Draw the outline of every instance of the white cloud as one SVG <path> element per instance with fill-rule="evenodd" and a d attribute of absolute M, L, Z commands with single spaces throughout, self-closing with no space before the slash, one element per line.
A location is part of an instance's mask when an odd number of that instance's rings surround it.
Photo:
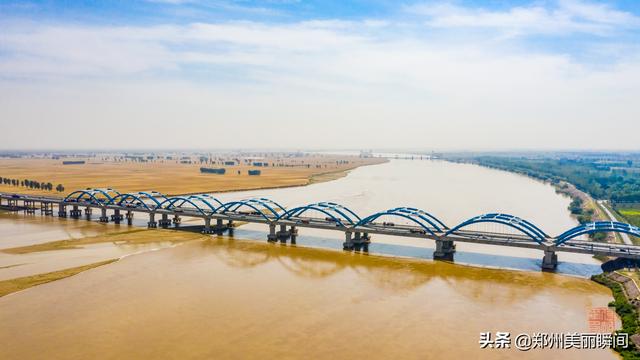
<path fill-rule="evenodd" d="M 0 124 L 7 134 L 3 147 L 14 147 L 11 134 L 38 130 L 53 134 L 40 142 L 38 147 L 157 147 L 167 129 L 157 125 L 179 123 L 163 147 L 238 147 L 233 137 L 216 137 L 213 143 L 211 134 L 234 133 L 240 124 L 248 130 L 243 132 L 244 141 L 266 147 L 338 147 L 493 148 L 534 148 L 635 147 L 639 113 L 636 104 L 640 89 L 640 64 L 637 46 L 612 41 L 617 53 L 615 60 L 591 66 L 563 53 L 525 51 L 511 42 L 459 38 L 455 43 L 432 35 L 422 27 L 388 19 L 355 21 L 329 20 L 279 24 L 251 22 L 200 23 L 156 26 L 103 26 L 10 24 L 0 37 L 0 96 Z M 598 33 L 613 31 L 619 23 L 632 24 L 636 19 L 606 7 L 565 2 L 562 7 L 570 16 L 539 8 L 519 8 L 499 13 L 453 8 L 421 8 L 434 21 L 441 21 L 441 25 L 477 24 L 530 31 L 547 29 L 577 29 L 576 16 Z M 127 137 L 91 138 L 78 135 L 89 119 L 91 124 L 114 125 L 147 135 L 132 140 Z M 616 137 L 601 137 L 606 132 L 617 132 Z M 611 17 L 601 18 L 609 10 Z"/>
<path fill-rule="evenodd" d="M 448 3 L 426 3 L 410 5 L 405 8 L 407 12 L 428 17 L 426 22 L 429 26 L 441 28 L 486 28 L 490 29 L 508 31 L 515 35 L 588 33 L 602 36 L 614 34 L 621 29 L 628 28 L 640 29 L 640 18 L 630 13 L 616 10 L 605 4 L 598 4 L 576 0 L 560 0 L 556 6 L 551 7 L 534 4 L 527 6 L 514 7 L 504 10 L 491 10 L 480 8 L 470 8 L 458 6 Z"/>

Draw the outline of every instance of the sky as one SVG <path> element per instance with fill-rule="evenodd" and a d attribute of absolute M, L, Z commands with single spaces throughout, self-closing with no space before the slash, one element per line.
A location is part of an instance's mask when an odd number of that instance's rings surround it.
<path fill-rule="evenodd" d="M 0 150 L 66 149 L 348 149 L 487 150 L 640 150 L 640 1 L 532 0 L 507 1 L 275 0 L 218 0 L 0 1 Z"/>

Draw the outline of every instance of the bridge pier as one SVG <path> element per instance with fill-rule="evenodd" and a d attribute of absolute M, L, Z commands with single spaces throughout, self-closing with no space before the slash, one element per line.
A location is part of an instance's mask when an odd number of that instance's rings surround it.
<path fill-rule="evenodd" d="M 51 203 L 45 202 L 41 202 L 40 205 L 40 209 L 41 215 L 49 216 L 53 214 L 53 207 Z"/>
<path fill-rule="evenodd" d="M 119 223 L 123 220 L 123 216 L 121 214 L 119 209 L 115 209 L 117 210 L 114 210 L 114 214 L 112 215 L 111 216 L 111 220 L 114 221 L 115 224 L 121 224 Z"/>
<path fill-rule="evenodd" d="M 87 219 L 91 219 L 92 213 L 92 208 L 88 207 L 87 206 L 84 210 L 85 215 Z"/>
<path fill-rule="evenodd" d="M 296 226 L 291 226 L 289 233 L 290 237 L 290 243 L 292 244 L 296 244 L 296 240 L 298 235 L 298 230 Z"/>
<path fill-rule="evenodd" d="M 454 242 L 449 240 L 436 239 L 436 249 L 433 254 L 433 258 L 437 260 L 442 260 L 453 261 L 454 256 L 456 249 Z"/>
<path fill-rule="evenodd" d="M 290 232 L 288 231 L 287 230 L 287 226 L 283 224 L 280 224 L 280 229 L 276 234 L 277 238 L 279 239 L 281 243 L 286 243 L 286 242 L 291 236 Z"/>
<path fill-rule="evenodd" d="M 36 209 L 35 204 L 33 201 L 24 200 L 23 202 L 24 204 L 24 210 L 26 214 L 35 214 Z"/>
<path fill-rule="evenodd" d="M 66 206 L 61 203 L 59 203 L 58 206 L 58 217 L 65 218 L 67 217 Z"/>
<path fill-rule="evenodd" d="M 211 228 L 211 219 L 212 218 L 208 217 L 203 220 L 205 220 L 205 224 L 203 229 L 202 232 L 204 234 L 209 234 L 213 233 L 212 229 Z"/>
<path fill-rule="evenodd" d="M 275 225 L 273 225 L 273 229 L 270 224 L 270 233 L 267 240 L 275 242 L 276 240 L 280 240 L 281 243 L 286 243 L 290 238 L 292 243 L 295 243 L 296 238 L 298 233 L 298 229 L 294 226 L 291 226 L 287 231 L 287 226 L 283 224 L 279 224 L 280 230 L 275 233 Z"/>
<path fill-rule="evenodd" d="M 354 236 L 352 241 L 353 245 L 353 249 L 356 251 L 361 251 L 368 252 L 368 247 L 370 243 L 370 235 L 367 233 L 354 232 Z"/>
<path fill-rule="evenodd" d="M 107 210 L 106 208 L 102 208 L 101 211 L 101 215 L 99 219 L 100 222 L 107 223 L 109 222 L 109 217 L 107 215 Z"/>
<path fill-rule="evenodd" d="M 352 236 L 353 235 L 352 232 L 348 231 L 346 231 L 345 234 L 345 241 L 343 244 L 343 250 L 348 251 L 353 251 L 355 246 L 354 247 L 354 242 Z"/>
<path fill-rule="evenodd" d="M 155 214 L 153 213 L 149 213 L 149 217 L 148 228 L 156 228 L 157 226 L 157 222 L 155 220 Z"/>
<path fill-rule="evenodd" d="M 557 255 L 554 250 L 548 249 L 548 248 L 544 250 L 544 256 L 542 260 L 542 267 L 543 271 L 554 271 L 558 264 Z"/>
<path fill-rule="evenodd" d="M 133 212 L 131 210 L 127 210 L 127 212 L 125 216 L 127 221 L 127 225 L 132 225 L 133 217 Z"/>
<path fill-rule="evenodd" d="M 162 216 L 161 220 L 157 223 L 163 228 L 168 228 L 171 224 L 171 220 L 169 220 L 168 215 L 169 214 L 163 213 Z"/>
<path fill-rule="evenodd" d="M 223 219 L 216 219 L 216 224 L 214 230 L 215 233 L 219 235 L 222 235 L 223 233 L 227 228 L 224 224 Z"/>
<path fill-rule="evenodd" d="M 174 217 L 172 221 L 174 225 L 174 226 L 178 227 L 181 223 L 181 219 L 177 214 L 175 215 L 174 216 Z"/>
<path fill-rule="evenodd" d="M 269 223 L 269 233 L 267 237 L 268 242 L 273 242 L 277 241 L 278 235 L 277 237 L 276 229 L 276 225 L 275 223 L 271 223 L 270 225 Z"/>
<path fill-rule="evenodd" d="M 81 217 L 82 211 L 78 209 L 78 205 L 73 205 L 72 208 L 72 210 L 70 210 L 70 217 L 74 219 L 78 219 Z"/>
<path fill-rule="evenodd" d="M 17 211 L 18 209 L 17 200 L 13 199 L 8 199 L 8 205 L 7 205 L 10 211 Z"/>

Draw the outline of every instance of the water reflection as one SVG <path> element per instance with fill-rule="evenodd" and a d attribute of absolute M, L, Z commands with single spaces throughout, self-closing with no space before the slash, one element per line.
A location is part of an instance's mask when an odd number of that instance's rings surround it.
<path fill-rule="evenodd" d="M 502 254 L 501 247 L 493 246 L 496 250 L 497 254 L 458 250 L 455 255 L 454 263 L 491 268 L 521 270 L 539 272 L 541 268 L 541 259 L 530 257 L 521 257 Z M 427 246 L 434 246 L 431 240 L 421 240 L 422 246 L 374 242 L 379 240 L 377 236 L 369 246 L 369 253 L 373 254 L 413 258 L 430 261 L 433 259 L 433 248 Z M 588 277 L 601 272 L 600 264 L 573 262 L 569 259 L 563 259 L 556 272 L 573 276 Z M 306 236 L 298 236 L 296 242 L 298 246 L 304 246 L 316 248 L 338 250 L 342 252 L 342 242 L 334 238 L 319 236 Z M 234 230 L 234 236 L 239 239 L 250 239 L 262 242 L 266 241 L 266 232 L 255 230 L 250 230 L 243 227 Z M 530 250 L 535 254 L 542 256 L 540 251 Z M 348 255 L 343 258 L 349 259 Z"/>
<path fill-rule="evenodd" d="M 465 297 L 475 300 L 508 304 L 530 297 L 541 291 L 580 291 L 585 285 L 580 281 L 556 276 L 546 273 L 523 273 L 504 270 L 460 267 L 446 262 L 427 262 L 405 259 L 374 256 L 361 253 L 338 253 L 326 250 L 232 239 L 223 235 L 200 242 L 198 246 L 204 253 L 211 253 L 228 266 L 234 268 L 255 269 L 268 263 L 277 264 L 286 271 L 299 277 L 310 279 L 327 278 L 347 270 L 358 275 L 358 281 L 366 281 L 379 288 L 394 291 L 409 291 L 436 279 L 445 283 Z M 503 285 L 506 291 L 497 292 Z"/>

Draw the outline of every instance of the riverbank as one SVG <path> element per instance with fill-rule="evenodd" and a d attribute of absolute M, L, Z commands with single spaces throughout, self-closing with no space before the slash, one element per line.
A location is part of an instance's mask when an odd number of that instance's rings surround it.
<path fill-rule="evenodd" d="M 605 273 L 593 276 L 592 280 L 609 288 L 612 292 L 614 300 L 608 306 L 613 307 L 620 318 L 622 323 L 622 328 L 619 332 L 625 333 L 629 335 L 629 346 L 625 348 L 619 347 L 614 348 L 621 355 L 624 360 L 635 360 L 640 359 L 640 352 L 633 342 L 637 335 L 640 329 L 640 322 L 638 316 L 638 304 L 635 298 L 631 299 L 625 288 L 624 284 L 615 278 L 615 272 L 613 273 Z"/>

